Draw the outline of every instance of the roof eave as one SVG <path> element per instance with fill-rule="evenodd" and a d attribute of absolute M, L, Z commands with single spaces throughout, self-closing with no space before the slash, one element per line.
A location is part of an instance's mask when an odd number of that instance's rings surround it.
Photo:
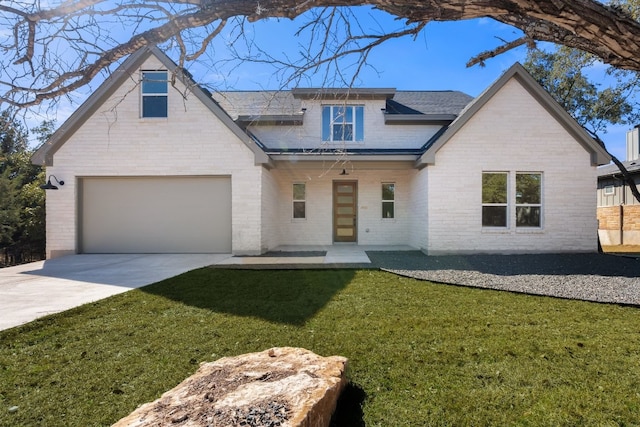
<path fill-rule="evenodd" d="M 416 163 L 416 167 L 422 168 L 430 164 L 435 164 L 435 155 L 477 112 L 514 77 L 573 137 L 580 144 L 590 153 L 591 165 L 596 166 L 609 163 L 611 158 L 606 149 L 599 144 L 550 96 L 526 70 L 520 63 L 516 63 L 495 82 L 477 98 L 462 113 L 449 127 L 437 141 L 429 147 Z"/>
<path fill-rule="evenodd" d="M 456 119 L 457 115 L 453 114 L 402 114 L 384 113 L 384 123 L 390 125 L 404 125 L 410 124 L 418 125 L 416 124 L 433 125 L 448 125 Z"/>
<path fill-rule="evenodd" d="M 297 113 L 299 114 L 283 115 L 240 115 L 236 120 L 236 122 L 246 126 L 251 125 L 257 125 L 288 126 L 299 126 L 303 125 L 303 121 L 304 113 Z"/>
<path fill-rule="evenodd" d="M 394 97 L 396 92 L 396 88 L 332 88 L 295 88 L 290 91 L 294 98 L 303 99 L 326 100 L 355 100 L 390 99 Z"/>
<path fill-rule="evenodd" d="M 333 161 L 344 161 L 346 156 L 350 162 L 379 161 L 388 162 L 394 161 L 409 162 L 415 162 L 418 157 L 416 154 L 365 154 L 343 153 L 287 153 L 271 154 L 270 157 L 275 161 L 284 161 L 297 163 L 302 162 Z"/>
<path fill-rule="evenodd" d="M 126 79 L 131 77 L 130 70 L 137 68 L 145 62 L 151 55 L 150 49 L 140 49 L 129 56 L 105 81 L 80 107 L 73 112 L 70 116 L 52 135 L 43 145 L 38 148 L 31 158 L 32 163 L 38 165 L 53 166 L 53 156 L 57 151 L 81 126 L 86 120 L 90 116 L 106 101 Z"/>
<path fill-rule="evenodd" d="M 39 165 L 53 166 L 53 155 L 120 86 L 128 78 L 132 78 L 133 73 L 153 54 L 170 72 L 175 73 L 179 80 L 224 124 L 254 153 L 256 165 L 264 165 L 268 167 L 272 164 L 271 159 L 253 141 L 214 100 L 197 85 L 188 74 L 179 71 L 177 65 L 163 52 L 155 46 L 148 46 L 132 53 L 63 124 L 52 136 L 49 140 L 38 149 L 31 158 L 32 163 Z"/>

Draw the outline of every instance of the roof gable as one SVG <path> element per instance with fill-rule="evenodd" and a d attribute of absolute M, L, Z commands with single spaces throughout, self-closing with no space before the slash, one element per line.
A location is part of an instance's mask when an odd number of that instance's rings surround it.
<path fill-rule="evenodd" d="M 570 135 L 591 154 L 591 162 L 593 166 L 609 163 L 610 157 L 606 150 L 589 135 L 584 128 L 577 123 L 535 80 L 520 63 L 516 63 L 505 72 L 502 76 L 466 107 L 439 138 L 433 139 L 425 146 L 426 152 L 416 161 L 416 166 L 421 168 L 429 164 L 435 164 L 436 153 L 479 111 L 512 79 L 516 80 L 557 122 L 561 124 Z"/>
<path fill-rule="evenodd" d="M 63 144 L 108 100 L 113 93 L 133 75 L 144 63 L 149 57 L 154 56 L 171 72 L 226 126 L 254 153 L 256 164 L 270 164 L 270 158 L 261 149 L 205 91 L 193 81 L 189 75 L 180 71 L 177 65 L 165 54 L 155 46 L 148 46 L 137 51 L 129 56 L 100 86 L 54 133 L 48 141 L 35 151 L 31 159 L 33 164 L 52 166 L 54 155 Z"/>

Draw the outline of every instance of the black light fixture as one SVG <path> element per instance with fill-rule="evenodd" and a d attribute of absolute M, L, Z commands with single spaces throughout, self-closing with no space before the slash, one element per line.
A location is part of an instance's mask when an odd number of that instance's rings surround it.
<path fill-rule="evenodd" d="M 64 185 L 64 181 L 58 180 L 56 176 L 54 175 L 49 175 L 49 176 L 48 180 L 46 184 L 40 186 L 41 189 L 48 190 L 58 190 L 58 186 L 55 185 L 51 183 L 51 178 L 53 178 L 60 186 Z"/>
<path fill-rule="evenodd" d="M 346 169 L 343 168 L 341 172 L 340 171 L 340 175 L 344 176 L 349 174 L 348 173 L 346 170 Z"/>

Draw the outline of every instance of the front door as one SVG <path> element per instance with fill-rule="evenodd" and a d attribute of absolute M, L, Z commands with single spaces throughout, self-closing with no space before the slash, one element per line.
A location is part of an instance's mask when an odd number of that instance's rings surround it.
<path fill-rule="evenodd" d="M 333 238 L 334 242 L 357 242 L 357 182 L 353 181 L 348 182 L 340 181 L 333 182 Z"/>

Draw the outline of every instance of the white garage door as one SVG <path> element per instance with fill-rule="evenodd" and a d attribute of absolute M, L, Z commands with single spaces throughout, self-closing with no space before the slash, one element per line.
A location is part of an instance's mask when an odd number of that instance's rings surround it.
<path fill-rule="evenodd" d="M 231 181 L 229 177 L 128 177 L 124 178 L 82 178 L 79 182 L 79 240 L 81 253 L 231 253 Z"/>

